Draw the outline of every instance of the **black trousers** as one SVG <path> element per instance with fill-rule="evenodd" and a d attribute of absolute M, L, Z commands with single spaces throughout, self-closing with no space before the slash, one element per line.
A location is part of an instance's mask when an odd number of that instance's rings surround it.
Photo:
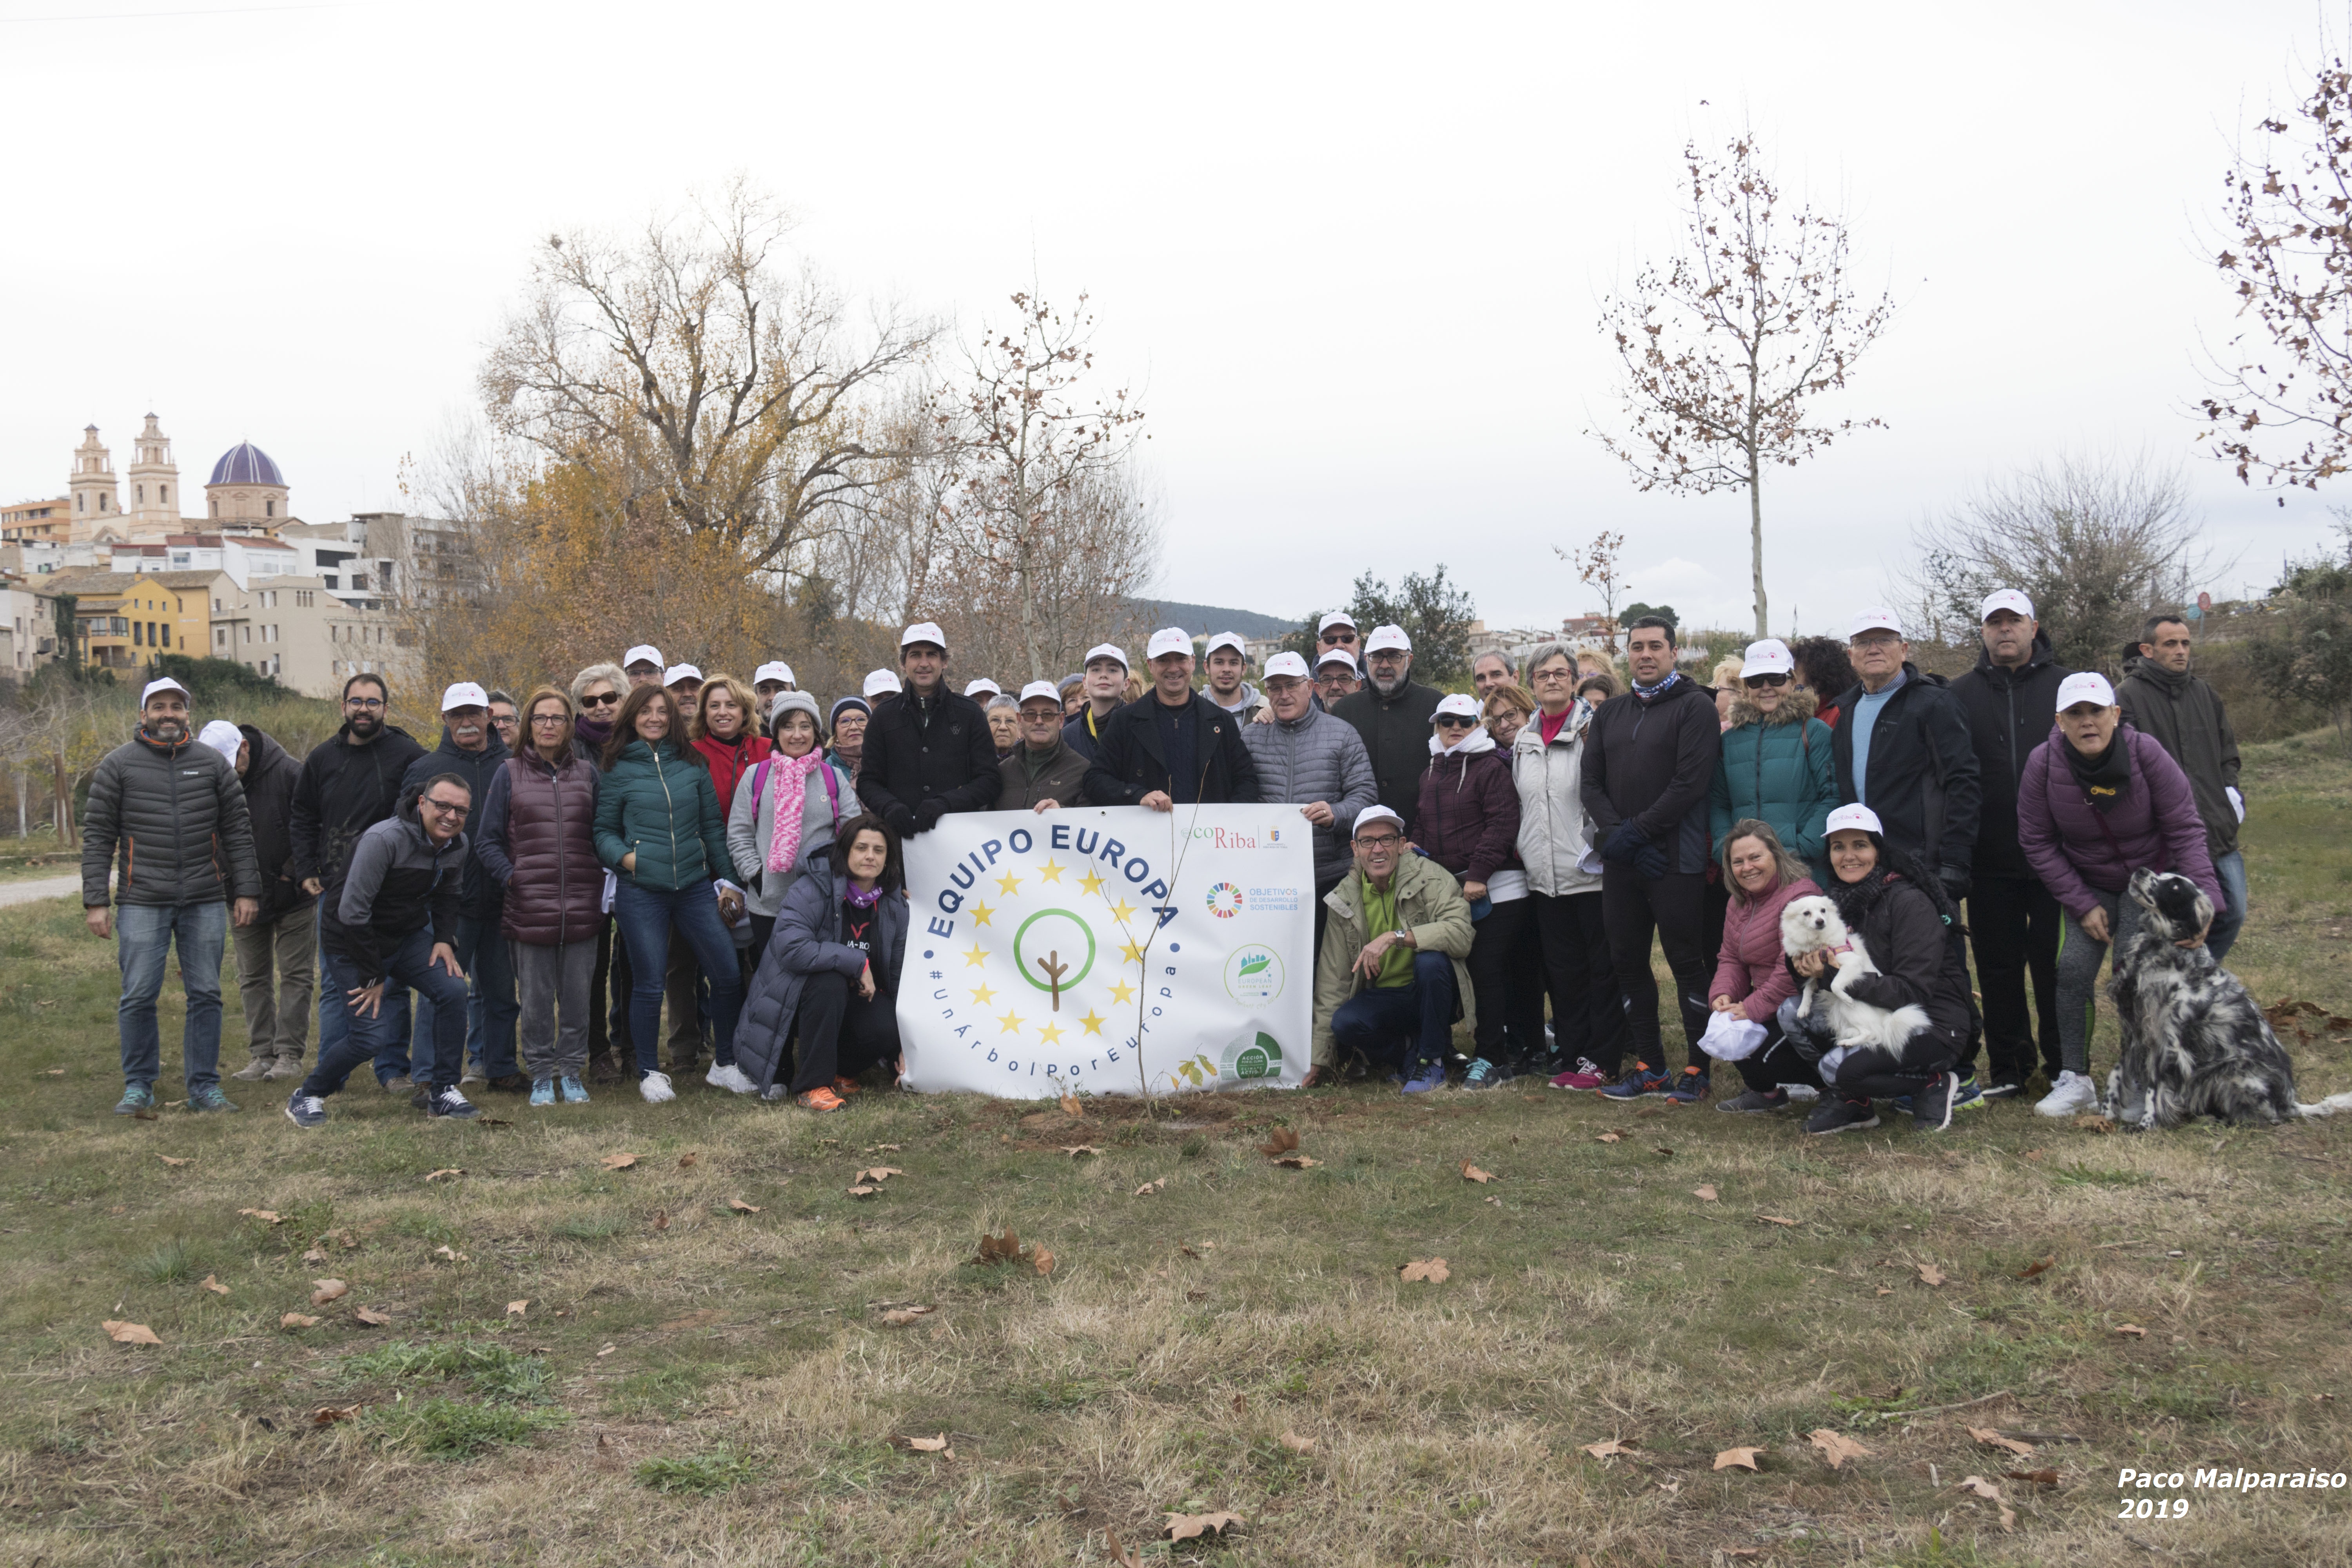
<path fill-rule="evenodd" d="M 893 996 L 878 988 L 871 999 L 857 998 L 846 976 L 829 971 L 806 977 L 798 1007 L 798 1064 L 788 1090 L 794 1096 L 820 1087 L 829 1088 L 836 1078 L 855 1078 L 877 1063 L 896 1059 L 900 1050 Z"/>
<path fill-rule="evenodd" d="M 1531 899 L 1526 897 L 1491 905 L 1488 914 L 1474 925 L 1474 944 L 1465 961 L 1475 1002 L 1475 1054 L 1490 1061 L 1498 1061 L 1512 1049 L 1533 1051 L 1540 1050 L 1543 999 L 1540 960 L 1528 963 L 1536 933 Z M 1507 1034 L 1517 1038 L 1507 1047 Z"/>
<path fill-rule="evenodd" d="M 1615 1076 L 1622 1063 L 1627 1035 L 1625 1016 L 1609 942 L 1603 893 L 1597 890 L 1560 896 L 1530 895 L 1540 952 L 1541 976 L 1551 1004 L 1555 1057 L 1571 1068 L 1580 1058 L 1589 1058 L 1607 1075 Z M 1531 1053 L 1540 1051 L 1540 1019 L 1528 1046 Z"/>
<path fill-rule="evenodd" d="M 1625 999 L 1627 1032 L 1635 1059 L 1661 1071 L 1664 1067 L 1658 988 L 1650 963 L 1654 931 L 1675 983 L 1689 1064 L 1706 1071 L 1713 1062 L 1698 1049 L 1710 1013 L 1706 994 L 1712 956 L 1705 947 L 1706 885 L 1704 872 L 1671 873 L 1654 879 L 1643 876 L 1633 865 L 1612 861 L 1603 866 L 1602 907 L 1618 986 Z"/>
<path fill-rule="evenodd" d="M 1767 1021 L 1767 1039 L 1757 1051 L 1733 1064 L 1748 1089 L 1767 1092 L 1788 1083 L 1822 1087 L 1816 1068 L 1789 1043 L 1776 1021 Z"/>
<path fill-rule="evenodd" d="M 2061 1069 L 2057 1030 L 2057 961 L 2063 927 L 2063 910 L 2037 878 L 1976 878 L 1968 902 L 1968 917 L 1976 959 L 1986 1052 L 1991 1076 L 1997 1080 L 2021 1082 L 2033 1074 L 2037 1060 L 2036 1019 L 2039 1023 L 2038 1061 L 2053 1082 Z M 2029 978 L 2033 1007 L 2027 1011 Z"/>
<path fill-rule="evenodd" d="M 1853 1102 L 1915 1095 L 1932 1077 L 1955 1068 L 1968 1041 L 1964 1034 L 1930 1026 L 1914 1033 L 1896 1052 L 1872 1045 L 1853 1050 L 1836 1066 L 1833 1081 L 1825 1084 L 1825 1089 Z"/>
<path fill-rule="evenodd" d="M 592 1059 L 616 1054 L 618 1058 L 634 1062 L 627 1016 L 631 982 L 625 943 L 616 940 L 616 927 L 608 914 L 601 923 L 596 940 L 596 960 L 589 998 L 589 1053 Z"/>

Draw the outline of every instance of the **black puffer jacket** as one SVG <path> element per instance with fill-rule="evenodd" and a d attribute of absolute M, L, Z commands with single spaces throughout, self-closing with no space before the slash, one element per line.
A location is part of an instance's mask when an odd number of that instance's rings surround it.
<path fill-rule="evenodd" d="M 1832 884 L 1831 894 L 1849 924 L 1864 939 L 1872 963 L 1881 973 L 1853 982 L 1846 993 L 1854 1000 L 1889 1009 L 1916 1005 L 1926 1010 L 1932 1024 L 1948 1037 L 1966 1038 L 1972 1024 L 1971 988 L 1965 963 L 1948 939 L 1944 916 L 1931 895 L 1901 874 L 1892 874 L 1864 885 Z"/>
<path fill-rule="evenodd" d="M 85 907 L 106 907 L 110 867 L 120 860 L 115 900 L 125 906 L 175 907 L 262 896 L 247 805 L 230 761 L 189 736 L 168 747 L 147 738 L 144 730 L 100 761 L 91 781 L 83 815 L 82 879 Z"/>
<path fill-rule="evenodd" d="M 2058 685 L 2070 672 L 2056 662 L 2047 635 L 2037 631 L 2028 663 L 2017 670 L 1995 664 L 1981 651 L 1976 667 L 1951 682 L 1950 690 L 1967 718 L 1979 765 L 1981 796 L 1972 866 L 1976 877 L 2030 879 L 2034 875 L 2020 844 L 2017 811 L 2018 788 L 2028 759 L 2048 735 Z M 1876 749 L 1874 743 L 1872 773 L 1875 774 Z"/>
<path fill-rule="evenodd" d="M 446 724 L 439 746 L 413 762 L 404 773 L 400 785 L 401 796 L 411 799 L 422 793 L 431 779 L 447 773 L 468 780 L 472 805 L 468 823 L 478 826 L 487 805 L 491 782 L 511 753 L 496 731 L 484 721 L 488 744 L 480 751 L 467 751 L 456 745 Z M 460 890 L 460 914 L 474 921 L 497 920 L 501 906 L 502 886 L 484 867 L 478 849 L 465 862 Z M 478 831 L 468 836 L 478 843 Z"/>
<path fill-rule="evenodd" d="M 1916 858 L 1958 895 L 1967 881 L 1978 837 L 1982 790 L 1977 752 L 1967 718 L 1944 678 L 1921 672 L 1906 661 L 1904 682 L 1879 710 L 1871 732 L 1866 776 L 1869 799 L 1860 801 L 1879 816 L 1888 841 Z M 1840 802 L 1856 803 L 1853 775 L 1853 728 L 1864 689 L 1859 683 L 1840 696 L 1832 744 Z"/>
<path fill-rule="evenodd" d="M 275 740 L 253 725 L 238 725 L 248 748 L 247 768 L 243 779 L 259 874 L 264 889 L 260 922 L 269 923 L 313 900 L 313 896 L 303 889 L 295 868 L 291 830 L 292 803 L 300 775 L 300 764 Z"/>
<path fill-rule="evenodd" d="M 930 829 L 943 814 L 991 810 L 1003 784 L 992 736 L 980 704 L 947 689 L 943 683 L 936 698 L 924 704 L 909 692 L 877 706 L 866 732 L 856 785 L 861 800 L 904 837 Z"/>
<path fill-rule="evenodd" d="M 1085 777 L 1087 802 L 1098 806 L 1139 805 L 1146 795 L 1158 791 L 1178 797 L 1159 727 L 1160 704 L 1156 692 L 1147 691 L 1142 698 L 1119 709 L 1099 725 L 1100 751 Z M 1257 804 L 1262 797 L 1254 761 L 1242 738 L 1243 722 L 1195 690 L 1178 721 L 1192 725 L 1194 777 L 1187 782 L 1198 804 Z"/>
<path fill-rule="evenodd" d="M 313 750 L 304 761 L 295 793 L 290 829 L 299 877 L 320 879 L 331 900 L 337 895 L 354 845 L 367 828 L 392 816 L 405 768 L 425 752 L 420 743 L 402 729 L 387 725 L 367 745 L 352 745 L 348 724 Z"/>
<path fill-rule="evenodd" d="M 1398 813 L 1410 837 L 1418 813 L 1421 775 L 1428 764 L 1432 717 L 1444 694 L 1433 688 L 1413 684 L 1408 679 L 1392 694 L 1384 698 L 1369 683 L 1330 707 L 1331 714 L 1355 727 L 1363 741 L 1373 772 L 1379 803 Z"/>

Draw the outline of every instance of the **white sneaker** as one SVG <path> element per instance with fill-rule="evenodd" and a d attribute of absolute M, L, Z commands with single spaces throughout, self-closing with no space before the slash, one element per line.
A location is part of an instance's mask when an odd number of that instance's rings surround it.
<path fill-rule="evenodd" d="M 706 1075 L 705 1081 L 709 1084 L 740 1094 L 753 1093 L 757 1088 L 735 1064 L 721 1065 L 714 1063 Z"/>
<path fill-rule="evenodd" d="M 2085 1074 L 2067 1070 L 2062 1071 L 2051 1092 L 2035 1105 L 2038 1115 L 2053 1118 L 2063 1118 L 2084 1112 L 2095 1112 L 2100 1109 L 2100 1096 L 2092 1079 Z"/>
<path fill-rule="evenodd" d="M 653 1104 L 666 1103 L 674 1100 L 676 1096 L 671 1079 L 667 1074 L 656 1070 L 648 1073 L 639 1080 L 640 1094 L 646 1102 Z"/>

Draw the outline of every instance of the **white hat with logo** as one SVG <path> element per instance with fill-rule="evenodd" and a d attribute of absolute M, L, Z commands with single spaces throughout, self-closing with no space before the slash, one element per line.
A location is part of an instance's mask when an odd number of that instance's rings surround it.
<path fill-rule="evenodd" d="M 902 634 L 900 645 L 902 651 L 906 648 L 919 644 L 929 644 L 946 651 L 947 643 L 943 631 L 936 623 L 923 622 L 908 626 Z"/>
<path fill-rule="evenodd" d="M 190 696 L 188 689 L 174 679 L 164 677 L 147 683 L 142 689 L 141 700 L 142 708 L 159 692 L 177 690 L 184 699 Z"/>
<path fill-rule="evenodd" d="M 1189 657 L 1193 651 L 1191 635 L 1179 626 L 1158 629 L 1151 635 L 1147 647 L 1147 660 L 1153 660 L 1171 655 L 1181 655 Z"/>
<path fill-rule="evenodd" d="M 1767 638 L 1752 642 L 1747 647 L 1740 674 L 1742 680 L 1766 674 L 1792 674 L 1795 667 L 1793 656 L 1784 642 L 1777 638 Z"/>
<path fill-rule="evenodd" d="M 754 687 L 772 679 L 788 686 L 796 685 L 796 679 L 791 666 L 782 661 L 769 661 L 759 666 L 754 674 L 753 682 Z"/>
<path fill-rule="evenodd" d="M 667 687 L 689 679 L 698 683 L 705 679 L 698 666 L 688 663 L 682 663 L 669 668 L 663 674 L 662 684 Z"/>
<path fill-rule="evenodd" d="M 1882 824 L 1876 814 L 1866 806 L 1859 804 L 1849 804 L 1837 808 L 1829 814 L 1823 831 L 1825 836 L 1842 830 L 1859 830 L 1884 837 Z"/>
<path fill-rule="evenodd" d="M 1346 666 L 1352 673 L 1359 670 L 1357 657 L 1344 649 L 1333 648 L 1323 652 L 1318 662 L 1318 669 L 1325 666 L 1337 663 Z"/>
<path fill-rule="evenodd" d="M 1081 665 L 1089 665 L 1098 659 L 1107 658 L 1117 661 L 1123 669 L 1130 668 L 1128 658 L 1123 649 L 1116 644 L 1106 642 L 1088 649 Z"/>
<path fill-rule="evenodd" d="M 2007 610 L 2028 621 L 2035 620 L 2034 608 L 2029 596 L 2017 589 L 2000 589 L 1987 595 L 1980 605 L 1979 622 L 1989 621 L 1997 611 Z"/>
<path fill-rule="evenodd" d="M 2091 703 L 2103 709 L 2115 706 L 2116 700 L 2113 688 L 2105 677 L 2095 672 L 2076 672 L 2062 681 L 2057 690 L 2055 710 L 2061 712 L 2079 704 Z"/>
<path fill-rule="evenodd" d="M 446 713 L 466 707 L 487 708 L 488 700 L 487 693 L 479 684 L 468 680 L 450 684 L 445 690 L 441 702 L 441 711 Z"/>
<path fill-rule="evenodd" d="M 1030 682 L 1024 686 L 1019 695 L 1019 702 L 1024 705 L 1034 700 L 1043 700 L 1053 703 L 1058 711 L 1061 700 L 1059 688 L 1052 681 L 1038 679 Z"/>
<path fill-rule="evenodd" d="M 1394 650 L 1410 653 L 1412 647 L 1410 638 L 1402 627 L 1394 625 L 1383 625 L 1373 629 L 1364 644 L 1367 656 L 1379 651 Z"/>
<path fill-rule="evenodd" d="M 1450 716 L 1466 718 L 1475 722 L 1481 717 L 1475 699 L 1466 694 L 1454 693 L 1443 697 L 1433 711 L 1433 723 L 1437 716 Z"/>
<path fill-rule="evenodd" d="M 215 720 L 205 725 L 198 737 L 199 742 L 216 751 L 234 766 L 237 753 L 244 742 L 243 732 L 236 723 L 224 720 Z"/>
<path fill-rule="evenodd" d="M 1867 609 L 1853 618 L 1849 632 L 1850 638 L 1861 637 L 1866 632 L 1875 630 L 1892 631 L 1899 637 L 1904 637 L 1904 628 L 1898 616 L 1890 609 L 1881 606 Z"/>
<path fill-rule="evenodd" d="M 638 664 L 647 664 L 658 668 L 667 663 L 658 648 L 651 645 L 637 645 L 629 648 L 624 657 L 622 663 L 625 670 Z"/>
<path fill-rule="evenodd" d="M 1208 638 L 1203 652 L 1205 656 L 1215 652 L 1222 648 L 1231 648 L 1247 658 L 1247 647 L 1245 639 L 1236 632 L 1228 631 L 1215 634 Z"/>
<path fill-rule="evenodd" d="M 1263 668 L 1263 677 L 1267 679 L 1283 677 L 1303 679 L 1310 678 L 1305 659 L 1297 652 L 1284 651 L 1269 657 Z"/>
<path fill-rule="evenodd" d="M 1002 687 L 988 677 L 975 678 L 966 685 L 963 695 L 976 700 L 985 696 L 1002 695 Z"/>
<path fill-rule="evenodd" d="M 1334 611 L 1322 616 L 1318 626 L 1318 636 L 1335 626 L 1344 626 L 1352 630 L 1359 629 L 1351 616 L 1345 611 Z"/>
<path fill-rule="evenodd" d="M 1350 836 L 1360 836 L 1370 824 L 1384 820 L 1396 824 L 1401 836 L 1404 830 L 1404 822 L 1401 816 L 1387 805 L 1376 804 L 1365 808 L 1356 816 Z"/>
<path fill-rule="evenodd" d="M 870 700 L 883 693 L 901 694 L 903 689 L 898 674 L 887 669 L 877 668 L 866 677 L 863 685 L 863 695 Z"/>

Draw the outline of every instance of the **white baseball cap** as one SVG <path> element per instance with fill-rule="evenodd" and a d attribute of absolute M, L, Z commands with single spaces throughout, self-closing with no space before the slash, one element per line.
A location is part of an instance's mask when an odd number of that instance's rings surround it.
<path fill-rule="evenodd" d="M 1322 616 L 1318 626 L 1318 636 L 1336 625 L 1348 626 L 1351 630 L 1358 629 L 1352 616 L 1344 611 L 1335 611 Z"/>
<path fill-rule="evenodd" d="M 184 697 L 191 697 L 187 689 L 175 679 L 165 677 L 147 683 L 142 689 L 141 700 L 142 709 L 156 693 L 163 691 L 177 691 Z"/>
<path fill-rule="evenodd" d="M 1373 629 L 1365 642 L 1365 652 L 1368 657 L 1374 652 L 1392 649 L 1410 653 L 1412 647 L 1411 640 L 1402 627 L 1392 625 L 1383 625 Z"/>
<path fill-rule="evenodd" d="M 1982 602 L 1979 617 L 1980 622 L 1988 621 L 1996 611 L 2007 610 L 2030 622 L 2036 618 L 2032 600 L 2023 592 L 2014 589 L 2001 589 L 1990 594 Z"/>
<path fill-rule="evenodd" d="M 2116 696 L 2112 687 L 2105 677 L 2095 672 L 2076 672 L 2062 681 L 2057 691 L 2055 711 L 2062 712 L 2074 706 L 2088 702 L 2104 709 L 2116 706 Z"/>
<path fill-rule="evenodd" d="M 1262 674 L 1265 679 L 1269 679 L 1278 677 L 1287 677 L 1303 679 L 1309 679 L 1309 672 L 1304 658 L 1296 652 L 1285 651 L 1271 656 L 1265 662 Z"/>
<path fill-rule="evenodd" d="M 796 685 L 796 679 L 791 666 L 782 661 L 771 661 L 760 665 L 755 671 L 752 683 L 755 687 L 772 679 L 788 686 Z"/>
<path fill-rule="evenodd" d="M 900 645 L 902 651 L 910 646 L 926 643 L 938 647 L 944 652 L 947 647 L 947 640 L 942 630 L 936 623 L 923 622 L 908 626 L 902 634 Z"/>
<path fill-rule="evenodd" d="M 1236 632 L 1228 631 L 1216 634 L 1209 637 L 1203 651 L 1204 657 L 1224 647 L 1229 647 L 1242 654 L 1246 660 L 1247 649 L 1245 639 Z"/>
<path fill-rule="evenodd" d="M 1740 674 L 1743 680 L 1756 676 L 1777 673 L 1786 675 L 1793 673 L 1795 666 L 1791 652 L 1781 639 L 1765 638 L 1748 644 Z"/>
<path fill-rule="evenodd" d="M 1171 626 L 1156 631 L 1151 635 L 1147 647 L 1147 660 L 1154 660 L 1167 655 L 1180 655 L 1190 656 L 1192 652 L 1191 635 L 1180 627 Z"/>
<path fill-rule="evenodd" d="M 689 663 L 682 663 L 667 668 L 662 679 L 662 683 L 666 688 L 688 678 L 700 683 L 704 679 L 699 668 Z"/>
<path fill-rule="evenodd" d="M 446 713 L 467 706 L 487 708 L 488 700 L 486 690 L 479 684 L 469 681 L 461 681 L 448 685 L 443 695 L 440 710 Z"/>
<path fill-rule="evenodd" d="M 899 678 L 893 672 L 887 669 L 877 668 L 866 678 L 862 688 L 864 696 L 870 700 L 883 693 L 902 693 L 903 689 Z"/>
<path fill-rule="evenodd" d="M 1868 631 L 1881 629 L 1892 631 L 1899 637 L 1904 637 L 1904 628 L 1898 616 L 1890 609 L 1883 607 L 1872 607 L 1854 616 L 1850 626 L 1849 637 L 1857 637 Z"/>
<path fill-rule="evenodd" d="M 1123 649 L 1117 645 L 1106 642 L 1089 649 L 1082 661 L 1082 666 L 1089 664 L 1099 658 L 1108 658 L 1117 661 L 1124 670 L 1130 668 L 1128 658 Z"/>
<path fill-rule="evenodd" d="M 1376 804 L 1363 809 L 1356 816 L 1350 836 L 1360 835 L 1367 825 L 1378 821 L 1386 820 L 1396 824 L 1401 835 L 1404 829 L 1404 822 L 1399 814 L 1386 805 Z"/>
<path fill-rule="evenodd" d="M 215 720 L 205 725 L 198 737 L 199 742 L 214 749 L 234 766 L 237 752 L 244 742 L 243 732 L 236 723 L 224 720 Z"/>
<path fill-rule="evenodd" d="M 640 663 L 649 664 L 656 668 L 665 667 L 666 661 L 660 650 L 652 645 L 637 645 L 628 649 L 622 661 L 624 669 Z"/>
<path fill-rule="evenodd" d="M 1444 715 L 1467 718 L 1475 722 L 1481 716 L 1475 700 L 1466 694 L 1454 693 L 1443 697 L 1433 711 L 1433 723 L 1436 716 Z"/>
<path fill-rule="evenodd" d="M 1849 804 L 1837 808 L 1829 814 L 1823 830 L 1824 835 L 1843 830 L 1860 830 L 1883 837 L 1883 826 L 1877 815 L 1867 806 L 1858 804 Z"/>
<path fill-rule="evenodd" d="M 1028 683 L 1021 689 L 1018 700 L 1023 705 L 1033 700 L 1043 700 L 1054 703 L 1058 712 L 1061 700 L 1060 690 L 1055 682 L 1039 679 Z"/>
<path fill-rule="evenodd" d="M 1355 656 L 1344 649 L 1333 648 L 1323 653 L 1318 662 L 1318 668 L 1337 662 L 1347 666 L 1351 672 L 1358 671 L 1358 662 Z"/>
<path fill-rule="evenodd" d="M 984 694 L 990 696 L 1002 695 L 1003 688 L 992 679 L 983 677 L 974 679 L 967 684 L 962 694 L 969 698 L 978 699 Z"/>

